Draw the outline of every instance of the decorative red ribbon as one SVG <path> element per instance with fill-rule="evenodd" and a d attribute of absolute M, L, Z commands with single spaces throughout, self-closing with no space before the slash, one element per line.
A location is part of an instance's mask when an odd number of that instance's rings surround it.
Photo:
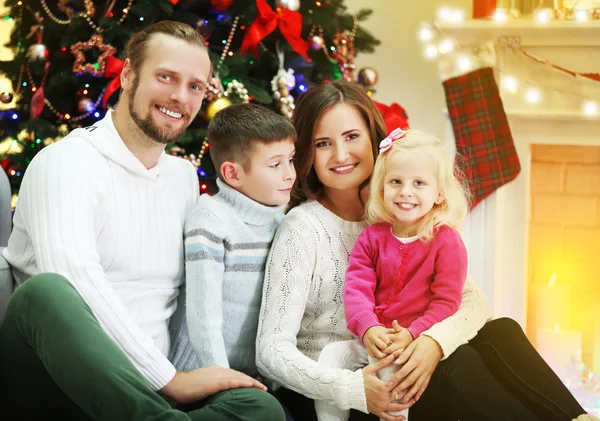
<path fill-rule="evenodd" d="M 382 114 L 386 125 L 388 136 L 394 129 L 399 128 L 404 130 L 409 129 L 408 116 L 404 108 L 397 103 L 393 103 L 389 106 L 383 104 L 376 101 L 373 101 L 375 105 Z"/>
<path fill-rule="evenodd" d="M 600 82 L 600 73 L 583 73 L 570 70 L 562 67 L 550 62 L 547 60 L 536 57 L 531 54 L 521 47 L 519 49 L 521 53 L 530 59 L 537 62 L 537 63 L 549 65 L 553 68 L 568 74 L 574 77 L 578 77 L 578 76 L 587 78 L 595 81 Z"/>
<path fill-rule="evenodd" d="M 120 59 L 113 56 L 108 56 L 106 59 L 106 64 L 104 73 L 104 77 L 109 78 L 113 77 L 114 79 L 108 84 L 103 97 L 102 103 L 105 110 L 107 102 L 111 95 L 121 87 L 120 79 L 120 75 L 124 65 L 124 61 Z"/>
<path fill-rule="evenodd" d="M 240 49 L 240 53 L 250 50 L 258 57 L 258 43 L 277 28 L 293 49 L 296 52 L 308 60 L 307 49 L 308 51 L 308 44 L 305 40 L 301 38 L 302 24 L 302 14 L 296 11 L 292 11 L 286 8 L 278 7 L 274 12 L 265 0 L 256 0 L 258 16 L 250 26 L 245 35 Z"/>
<path fill-rule="evenodd" d="M 44 88 L 48 73 L 48 70 L 50 66 L 50 62 L 46 61 L 44 68 L 44 74 L 42 80 L 40 84 L 37 88 L 31 99 L 30 106 L 30 115 L 32 119 L 37 119 L 42 113 L 45 106 L 45 90 Z"/>

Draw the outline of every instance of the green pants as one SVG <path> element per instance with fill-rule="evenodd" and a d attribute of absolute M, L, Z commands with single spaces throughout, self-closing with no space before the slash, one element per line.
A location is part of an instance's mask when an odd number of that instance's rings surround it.
<path fill-rule="evenodd" d="M 31 278 L 18 288 L 10 299 L 0 330 L 0 413 L 14 414 L 11 420 L 105 420 L 110 421 L 165 420 L 193 420 L 284 421 L 284 412 L 277 400 L 267 393 L 254 388 L 238 389 L 221 392 L 191 407 L 176 408 L 166 399 L 149 387 L 147 382 L 100 326 L 90 309 L 73 287 L 65 278 L 55 274 L 41 274 Z"/>

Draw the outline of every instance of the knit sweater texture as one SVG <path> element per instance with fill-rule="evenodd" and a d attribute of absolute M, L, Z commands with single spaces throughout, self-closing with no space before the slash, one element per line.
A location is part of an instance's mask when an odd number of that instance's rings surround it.
<path fill-rule="evenodd" d="M 324 400 L 342 409 L 356 409 L 367 413 L 362 370 L 353 371 L 329 367 L 317 362 L 321 350 L 329 343 L 357 338 L 346 328 L 343 300 L 344 279 L 350 253 L 359 235 L 367 224 L 360 222 L 348 222 L 336 216 L 316 201 L 308 201 L 290 211 L 283 220 L 276 233 L 267 262 L 257 338 L 257 365 L 260 373 L 276 387 L 282 386 L 314 399 Z M 422 333 L 435 339 L 441 345 L 445 359 L 459 346 L 472 338 L 491 316 L 491 309 L 483 293 L 467 278 L 463 289 L 461 305 L 456 313 Z"/>
<path fill-rule="evenodd" d="M 456 312 L 460 303 L 464 284 L 467 273 L 467 252 L 459 233 L 449 226 L 442 226 L 436 229 L 434 237 L 429 240 L 416 240 L 406 244 L 394 236 L 390 225 L 385 223 L 368 226 L 360 235 L 351 253 L 345 280 L 344 304 L 348 329 L 362 339 L 367 330 L 374 326 L 392 327 L 393 320 L 397 320 L 400 325 L 408 329 L 413 338 L 417 338 L 422 332 Z"/>
<path fill-rule="evenodd" d="M 183 246 L 182 235 L 186 214 L 192 210 L 198 197 L 198 179 L 192 163 L 163 153 L 154 167 L 148 170 L 126 146 L 115 129 L 111 110 L 103 119 L 92 126 L 75 130 L 63 139 L 42 149 L 31 162 L 24 176 L 14 219 L 14 229 L 3 255 L 13 268 L 13 273 L 18 285 L 34 274 L 49 272 L 57 273 L 67 278 L 89 306 L 101 326 L 155 390 L 161 389 L 175 376 L 175 368 L 167 358 L 170 346 L 168 327 L 169 319 L 176 309 L 176 300 L 183 273 Z"/>
<path fill-rule="evenodd" d="M 255 360 L 255 344 L 266 259 L 276 228 L 283 216 L 283 206 L 265 206 L 251 199 L 218 179 L 219 193 L 212 197 L 207 195 L 201 196 L 195 210 L 187 220 L 185 228 L 185 257 L 186 281 L 177 311 L 171 321 L 171 330 L 173 345 L 170 359 L 178 370 L 188 370 L 215 365 L 236 369 L 254 377 L 258 375 Z"/>

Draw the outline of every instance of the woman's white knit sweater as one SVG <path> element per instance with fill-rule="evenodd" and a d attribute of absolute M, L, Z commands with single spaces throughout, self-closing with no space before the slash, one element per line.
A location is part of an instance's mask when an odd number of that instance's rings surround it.
<path fill-rule="evenodd" d="M 362 370 L 353 371 L 326 367 L 316 362 L 323 347 L 332 342 L 356 338 L 347 330 L 343 304 L 343 283 L 349 255 L 359 234 L 367 225 L 362 222 L 349 222 L 341 219 L 315 201 L 309 201 L 292 210 L 284 219 L 276 233 L 267 263 L 257 341 L 257 366 L 262 375 L 274 382 L 276 387 L 282 386 L 300 393 L 312 399 L 322 399 L 342 409 L 353 408 L 367 413 Z M 491 309 L 484 295 L 468 278 L 464 288 L 460 309 L 453 315 L 422 333 L 435 339 L 442 348 L 445 358 L 459 346 L 472 338 L 491 316 Z"/>

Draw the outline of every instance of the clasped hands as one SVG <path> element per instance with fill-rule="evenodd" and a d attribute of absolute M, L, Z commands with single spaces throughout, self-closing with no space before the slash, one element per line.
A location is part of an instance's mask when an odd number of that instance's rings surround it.
<path fill-rule="evenodd" d="M 382 359 L 392 354 L 396 360 L 413 340 L 411 333 L 406 329 L 400 326 L 395 319 L 391 328 L 386 328 L 382 326 L 374 326 L 368 329 L 363 336 L 363 342 L 370 356 L 376 358 Z M 400 362 L 396 361 L 397 365 Z"/>

